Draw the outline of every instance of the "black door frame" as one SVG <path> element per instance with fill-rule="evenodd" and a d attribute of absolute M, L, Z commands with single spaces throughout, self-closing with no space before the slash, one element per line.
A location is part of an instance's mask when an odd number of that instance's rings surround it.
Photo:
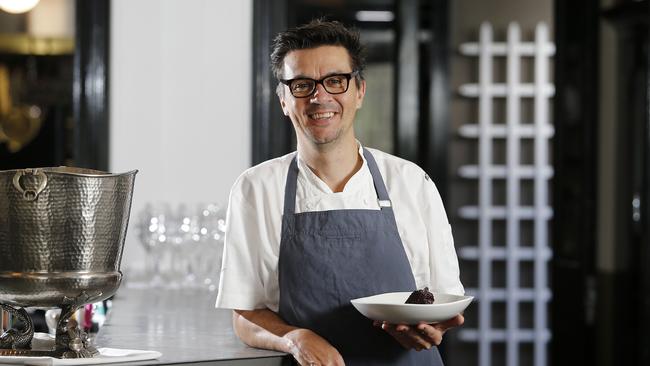
<path fill-rule="evenodd" d="M 553 200 L 554 204 L 552 280 L 553 300 L 551 304 L 552 322 L 551 365 L 608 364 L 645 365 L 650 362 L 650 350 L 646 347 L 650 342 L 650 287 L 650 205 L 650 25 L 650 0 L 617 2 L 612 8 L 602 11 L 598 2 L 583 0 L 569 1 L 555 0 L 556 45 L 554 118 L 555 122 Z M 616 103 L 618 136 L 615 153 L 615 203 L 613 208 L 614 232 L 616 269 L 606 273 L 596 268 L 597 237 L 598 140 L 599 77 L 599 30 L 601 20 L 607 20 L 617 28 L 617 49 L 612 50 L 618 59 L 619 70 L 607 70 L 615 74 L 619 98 Z M 640 206 L 640 217 L 634 218 L 634 198 Z M 641 78 L 631 73 L 645 68 Z"/>
<path fill-rule="evenodd" d="M 616 165 L 616 176 L 615 235 L 615 251 L 616 267 L 614 272 L 603 277 L 608 279 L 604 288 L 603 303 L 609 304 L 607 311 L 612 316 L 604 317 L 611 329 L 615 329 L 618 324 L 626 324 L 626 331 L 621 334 L 607 335 L 605 343 L 609 348 L 610 362 L 635 365 L 646 365 L 650 363 L 650 351 L 647 346 L 650 342 L 650 270 L 647 265 L 650 261 L 650 222 L 648 204 L 650 185 L 650 93 L 650 0 L 621 2 L 604 11 L 603 16 L 615 28 L 617 48 L 615 52 L 617 58 L 616 85 L 618 93 L 616 115 L 620 131 L 617 138 Z M 606 302 L 607 297 L 617 300 Z"/>
<path fill-rule="evenodd" d="M 283 114 L 280 106 L 276 92 L 277 81 L 271 71 L 270 64 L 270 52 L 273 39 L 277 33 L 287 28 L 288 24 L 288 0 L 253 0 L 253 46 L 252 99 L 252 165 L 258 164 L 269 159 L 283 155 L 291 151 L 293 144 L 293 130 L 291 125 Z"/>
<path fill-rule="evenodd" d="M 556 49 L 555 62 L 555 91 L 553 114 L 555 129 L 553 144 L 553 158 L 554 174 L 552 185 L 554 214 L 552 222 L 552 245 L 554 258 L 551 262 L 551 283 L 553 299 L 550 305 L 552 336 L 550 346 L 550 365 L 585 365 L 596 364 L 596 287 L 597 283 L 595 266 L 597 207 L 597 166 L 599 67 L 599 3 L 589 0 L 570 1 L 556 0 L 554 4 Z"/>
<path fill-rule="evenodd" d="M 646 96 L 646 107 L 645 141 L 644 162 L 645 170 L 644 185 L 645 189 L 641 196 L 644 203 L 642 214 L 644 218 L 643 223 L 645 230 L 642 239 L 643 247 L 641 251 L 641 259 L 642 263 L 650 263 L 650 43 L 646 47 L 647 55 L 647 64 L 646 85 L 648 86 Z M 641 290 L 643 295 L 641 305 L 646 310 L 642 312 L 642 316 L 640 328 L 646 330 L 640 339 L 640 344 L 650 344 L 650 306 L 650 270 L 645 270 L 644 275 L 641 279 Z M 641 360 L 647 364 L 650 363 L 650 350 L 645 346 L 641 351 Z M 647 17 L 646 19 L 650 19 L 650 6 L 648 6 Z M 650 26 L 648 26 L 648 42 L 650 42 Z"/>
<path fill-rule="evenodd" d="M 73 80 L 73 110 L 74 124 L 73 159 L 75 166 L 106 171 L 109 167 L 109 70 L 110 0 L 76 0 L 76 15 L 75 46 Z"/>

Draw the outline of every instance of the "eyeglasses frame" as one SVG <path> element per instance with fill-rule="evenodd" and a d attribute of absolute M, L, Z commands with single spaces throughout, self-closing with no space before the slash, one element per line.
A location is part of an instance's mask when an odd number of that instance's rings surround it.
<path fill-rule="evenodd" d="M 306 77 L 301 77 L 290 79 L 279 79 L 280 82 L 288 87 L 290 92 L 293 97 L 298 98 L 306 98 L 311 96 L 315 93 L 318 84 L 321 84 L 325 90 L 330 94 L 335 95 L 342 94 L 346 93 L 349 88 L 350 84 L 350 80 L 354 77 L 355 79 L 359 74 L 359 70 L 354 70 L 349 73 L 342 73 L 332 74 L 318 80 Z M 324 80 L 335 76 L 344 76 L 347 80 L 346 90 L 337 93 L 333 93 L 327 90 L 327 88 L 324 83 Z M 304 96 L 298 96 L 294 95 L 291 89 L 290 84 L 296 80 L 310 80 L 314 82 L 314 86 L 311 92 Z"/>

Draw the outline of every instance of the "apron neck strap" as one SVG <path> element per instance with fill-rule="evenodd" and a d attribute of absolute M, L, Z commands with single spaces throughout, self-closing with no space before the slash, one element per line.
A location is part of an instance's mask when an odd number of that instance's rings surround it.
<path fill-rule="evenodd" d="M 288 217 L 295 213 L 295 207 L 297 184 L 297 178 L 299 170 L 297 163 L 297 153 L 291 161 L 288 173 L 285 187 L 284 208 L 284 215 Z M 373 156 L 366 148 L 363 148 L 363 153 L 368 165 L 373 181 L 379 202 L 380 207 L 383 209 L 391 206 L 387 190 L 380 172 Z"/>
<path fill-rule="evenodd" d="M 375 188 L 379 201 L 381 208 L 390 207 L 390 201 L 388 193 L 384 182 L 375 160 L 372 154 L 365 148 L 363 148 L 363 153 L 368 165 L 368 167 L 372 176 Z"/>
<path fill-rule="evenodd" d="M 295 212 L 295 206 L 296 194 L 298 170 L 297 161 L 297 153 L 293 158 L 290 164 L 287 177 L 285 188 L 284 207 L 284 217 L 291 217 Z"/>

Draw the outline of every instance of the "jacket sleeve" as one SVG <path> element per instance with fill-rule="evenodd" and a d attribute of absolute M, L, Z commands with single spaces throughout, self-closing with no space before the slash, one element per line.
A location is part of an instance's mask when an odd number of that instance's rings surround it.
<path fill-rule="evenodd" d="M 451 227 L 448 220 L 441 197 L 435 185 L 428 176 L 425 175 L 423 191 L 426 204 L 423 205 L 423 215 L 427 228 L 427 240 L 429 244 L 430 276 L 430 283 L 432 288 L 436 291 L 442 293 L 448 293 L 460 295 L 464 295 L 464 288 L 460 280 L 460 275 L 459 264 L 456 251 L 454 245 L 454 240 Z"/>
<path fill-rule="evenodd" d="M 226 229 L 219 289 L 215 307 L 244 310 L 250 310 L 266 308 L 265 301 L 264 283 L 261 277 L 261 251 L 262 237 L 261 233 L 263 224 L 258 221 L 258 210 L 246 198 L 245 185 L 240 177 L 231 190 L 226 221 Z"/>

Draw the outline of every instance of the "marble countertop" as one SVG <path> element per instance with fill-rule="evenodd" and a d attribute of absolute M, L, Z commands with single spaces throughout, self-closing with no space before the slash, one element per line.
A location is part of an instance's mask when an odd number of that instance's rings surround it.
<path fill-rule="evenodd" d="M 160 351 L 163 355 L 159 360 L 137 362 L 132 365 L 164 365 L 175 364 L 198 365 L 291 365 L 291 358 L 285 354 L 277 352 L 252 348 L 242 343 L 232 331 L 232 311 L 214 308 L 216 294 L 202 289 L 193 290 L 187 289 L 177 290 L 137 289 L 121 288 L 114 297 L 109 317 L 98 333 L 94 343 L 99 347 Z"/>

